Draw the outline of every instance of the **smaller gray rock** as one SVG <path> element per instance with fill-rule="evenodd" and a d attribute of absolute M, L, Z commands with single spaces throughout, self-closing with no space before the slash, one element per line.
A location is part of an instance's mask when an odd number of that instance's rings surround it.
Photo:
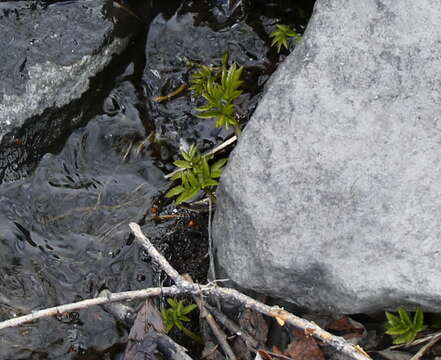
<path fill-rule="evenodd" d="M 57 2 L 43 7 L 37 3 L 29 1 L 19 2 L 4 2 L 0 4 L 0 25 L 3 33 L 0 39 L 0 79 L 0 142 L 3 135 L 13 128 L 20 127 L 26 119 L 41 114 L 48 108 L 61 107 L 67 104 L 73 99 L 78 99 L 88 89 L 90 78 L 100 72 L 109 62 L 113 54 L 121 52 L 127 43 L 127 39 L 113 38 L 114 24 L 112 20 L 111 2 L 104 0 L 90 2 L 81 1 Z"/>

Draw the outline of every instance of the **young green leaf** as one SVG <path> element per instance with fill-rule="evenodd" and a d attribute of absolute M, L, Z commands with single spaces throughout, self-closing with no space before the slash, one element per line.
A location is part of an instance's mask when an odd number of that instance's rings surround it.
<path fill-rule="evenodd" d="M 203 158 L 202 161 L 202 172 L 201 177 L 202 175 L 202 182 L 205 179 L 209 179 L 210 177 L 210 168 L 208 164 L 208 162 L 206 158 Z"/>
<path fill-rule="evenodd" d="M 403 307 L 400 307 L 398 310 L 399 316 L 400 314 L 400 319 L 403 323 L 409 327 L 412 327 L 413 324 L 409 314 Z"/>
<path fill-rule="evenodd" d="M 176 186 L 168 191 L 165 195 L 167 198 L 171 198 L 172 197 L 180 194 L 185 191 L 185 188 L 182 186 Z"/>
<path fill-rule="evenodd" d="M 170 307 L 166 309 L 161 309 L 161 316 L 164 326 L 166 334 L 174 327 L 176 327 L 189 337 L 198 342 L 202 342 L 201 338 L 192 332 L 184 326 L 183 322 L 189 322 L 190 318 L 186 316 L 188 314 L 197 307 L 194 303 L 187 306 L 185 306 L 184 302 L 180 300 L 179 301 L 172 298 L 168 298 L 167 301 Z"/>
<path fill-rule="evenodd" d="M 204 181 L 203 186 L 204 188 L 212 186 L 217 186 L 218 184 L 217 180 L 209 179 Z"/>
<path fill-rule="evenodd" d="M 168 298 L 167 301 L 172 308 L 176 308 L 177 307 L 178 301 L 173 298 Z"/>
<path fill-rule="evenodd" d="M 223 67 L 227 67 L 229 62 L 229 53 L 227 52 L 225 52 L 222 58 L 222 59 L 221 63 Z"/>
<path fill-rule="evenodd" d="M 176 200 L 176 205 L 179 205 L 184 202 L 192 198 L 198 194 L 200 190 L 198 189 L 191 189 L 190 187 L 190 189 L 186 191 L 179 195 L 179 196 Z"/>
<path fill-rule="evenodd" d="M 190 169 L 192 168 L 192 164 L 188 161 L 182 160 L 176 160 L 175 162 L 174 160 L 174 165 L 176 165 L 178 167 L 183 168 Z"/>
<path fill-rule="evenodd" d="M 413 323 L 414 326 L 417 331 L 421 331 L 425 329 L 426 327 L 424 324 L 424 315 L 421 309 L 419 308 L 418 307 L 415 313 Z"/>
<path fill-rule="evenodd" d="M 197 308 L 197 305 L 195 304 L 190 304 L 188 305 L 183 308 L 183 312 L 184 314 L 188 314 L 193 311 L 193 310 Z"/>
<path fill-rule="evenodd" d="M 185 172 L 180 171 L 176 172 L 176 173 L 172 175 L 170 179 L 173 180 L 183 179 L 182 178 L 182 177 L 184 173 Z"/>
<path fill-rule="evenodd" d="M 400 318 L 388 312 L 385 312 L 387 319 L 389 324 L 393 326 L 398 326 L 400 323 Z"/>
<path fill-rule="evenodd" d="M 289 38 L 301 39 L 301 35 L 299 34 L 293 29 L 286 25 L 278 24 L 276 26 L 276 30 L 273 31 L 269 36 L 273 38 L 271 46 L 275 46 L 277 47 L 277 51 L 280 52 L 282 48 L 288 49 L 288 44 Z"/>
<path fill-rule="evenodd" d="M 191 84 L 190 88 L 196 96 L 202 96 L 206 91 L 206 86 L 208 82 L 216 78 L 215 69 L 211 66 L 200 65 L 199 70 L 193 73 L 190 78 Z"/>
<path fill-rule="evenodd" d="M 189 182 L 193 189 L 197 189 L 199 191 L 201 187 L 196 176 L 195 177 L 195 172 L 189 171 L 187 174 Z"/>
<path fill-rule="evenodd" d="M 222 173 L 221 170 L 212 170 L 210 175 L 212 179 L 213 178 L 218 178 L 220 177 Z"/>
<path fill-rule="evenodd" d="M 188 175 L 189 171 L 184 171 L 181 173 L 181 177 L 182 185 L 185 189 L 187 189 L 191 186 L 190 185 L 188 178 Z"/>
<path fill-rule="evenodd" d="M 408 328 L 404 326 L 395 326 L 397 327 L 392 327 L 388 329 L 385 333 L 389 335 L 398 335 L 406 333 L 408 330 Z"/>
<path fill-rule="evenodd" d="M 221 159 L 215 162 L 211 167 L 212 170 L 218 170 L 220 169 L 226 164 L 227 160 L 228 159 L 225 158 Z"/>
<path fill-rule="evenodd" d="M 392 314 L 388 312 L 385 313 L 387 318 L 386 330 L 386 334 L 391 335 L 395 344 L 400 344 L 412 342 L 416 337 L 418 333 L 426 328 L 424 324 L 424 315 L 421 309 L 417 308 L 414 315 L 412 319 L 409 313 L 401 306 L 398 310 L 398 316 Z"/>
<path fill-rule="evenodd" d="M 244 81 L 240 80 L 243 71 L 243 67 L 238 68 L 236 64 L 232 64 L 228 69 L 226 65 L 222 66 L 220 74 L 217 76 L 205 78 L 206 82 L 201 88 L 204 90 L 199 93 L 206 101 L 206 103 L 196 109 L 198 112 L 197 117 L 205 119 L 214 118 L 216 122 L 216 127 L 225 127 L 234 126 L 236 133 L 240 133 L 240 125 L 236 117 L 234 101 L 242 94 L 240 87 Z"/>
<path fill-rule="evenodd" d="M 177 160 L 173 163 L 184 170 L 179 171 L 170 178 L 173 180 L 180 180 L 181 184 L 174 187 L 167 192 L 165 196 L 168 197 L 178 196 L 176 200 L 177 205 L 189 200 L 196 196 L 203 190 L 212 195 L 212 188 L 218 185 L 217 178 L 221 177 L 222 168 L 226 162 L 226 159 L 221 159 L 210 166 L 209 162 L 213 157 L 213 155 L 209 155 L 205 156 L 201 155 L 199 149 L 193 144 L 187 151 L 181 152 L 181 156 L 188 160 Z"/>

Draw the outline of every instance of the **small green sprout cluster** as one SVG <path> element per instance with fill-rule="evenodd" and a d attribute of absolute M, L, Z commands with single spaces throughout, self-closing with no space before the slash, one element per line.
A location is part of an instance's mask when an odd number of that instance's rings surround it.
<path fill-rule="evenodd" d="M 200 65 L 198 70 L 193 73 L 191 77 L 191 89 L 196 96 L 204 97 L 206 103 L 197 109 L 199 113 L 196 115 L 200 118 L 216 118 L 216 127 L 233 127 L 238 136 L 240 133 L 240 125 L 236 115 L 236 111 L 234 102 L 243 92 L 239 89 L 243 82 L 240 78 L 243 71 L 243 67 L 239 67 L 235 64 L 228 66 L 228 55 L 226 54 L 223 58 L 221 67 L 217 67 Z"/>
<path fill-rule="evenodd" d="M 186 316 L 198 306 L 195 304 L 186 305 L 182 300 L 177 300 L 172 298 L 168 298 L 167 301 L 170 307 L 166 309 L 161 309 L 161 317 L 165 328 L 165 332 L 168 333 L 175 327 L 182 331 L 183 333 L 199 343 L 202 343 L 202 339 L 184 326 L 184 322 L 190 322 L 190 319 Z"/>
<path fill-rule="evenodd" d="M 400 344 L 409 343 L 413 341 L 418 333 L 426 329 L 427 325 L 424 325 L 424 315 L 421 309 L 417 308 L 414 315 L 412 319 L 409 313 L 401 306 L 398 310 L 398 316 L 392 314 L 388 312 L 385 313 L 388 321 L 386 325 L 387 330 L 386 334 L 393 336 L 393 344 Z"/>
<path fill-rule="evenodd" d="M 208 83 L 216 81 L 216 68 L 212 66 L 202 65 L 198 65 L 198 70 L 191 74 L 191 83 L 190 90 L 192 90 L 193 94 L 199 97 L 203 97 L 207 90 Z"/>
<path fill-rule="evenodd" d="M 301 35 L 295 31 L 295 30 L 290 27 L 286 25 L 277 24 L 276 26 L 277 28 L 270 35 L 273 39 L 271 46 L 276 46 L 279 54 L 282 48 L 283 47 L 288 50 L 288 44 L 289 38 L 294 38 L 297 40 L 301 39 Z"/>
<path fill-rule="evenodd" d="M 221 176 L 222 170 L 227 160 L 226 158 L 220 159 L 210 166 L 208 161 L 212 159 L 214 155 L 202 155 L 197 147 L 193 144 L 188 151 L 182 151 L 181 154 L 183 160 L 176 160 L 173 164 L 181 169 L 174 174 L 171 178 L 173 180 L 181 180 L 181 184 L 169 190 L 165 196 L 169 198 L 179 195 L 176 201 L 176 206 L 199 194 L 202 190 L 206 191 L 209 196 L 213 196 L 213 195 L 209 188 L 219 185 L 217 179 Z"/>

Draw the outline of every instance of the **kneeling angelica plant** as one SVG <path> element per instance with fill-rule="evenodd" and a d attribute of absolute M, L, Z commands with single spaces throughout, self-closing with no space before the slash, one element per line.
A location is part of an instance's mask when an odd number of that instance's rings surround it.
<path fill-rule="evenodd" d="M 173 163 L 180 168 L 171 178 L 173 180 L 180 180 L 181 184 L 174 187 L 167 192 L 165 196 L 169 198 L 177 196 L 176 203 L 178 205 L 185 201 L 186 201 L 197 195 L 202 191 L 204 191 L 212 198 L 214 198 L 213 187 L 218 185 L 217 179 L 220 177 L 224 166 L 227 160 L 226 158 L 220 159 L 211 165 L 207 162 L 213 158 L 213 155 L 201 155 L 199 149 L 193 144 L 188 151 L 181 151 L 182 160 L 177 160 Z"/>

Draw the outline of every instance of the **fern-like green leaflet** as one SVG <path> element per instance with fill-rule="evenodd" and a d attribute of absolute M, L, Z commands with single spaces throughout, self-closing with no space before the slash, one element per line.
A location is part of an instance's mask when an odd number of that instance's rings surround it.
<path fill-rule="evenodd" d="M 400 344 L 409 343 L 413 341 L 416 337 L 418 333 L 426 329 L 427 327 L 424 323 L 424 315 L 421 309 L 417 308 L 412 319 L 411 315 L 401 306 L 398 310 L 398 316 L 388 312 L 385 313 L 387 320 L 386 329 L 386 334 L 391 335 L 393 339 L 394 344 Z"/>
<path fill-rule="evenodd" d="M 169 198 L 177 196 L 176 203 L 178 205 L 194 197 L 202 191 L 204 191 L 212 197 L 212 188 L 218 185 L 217 179 L 221 176 L 222 170 L 227 160 L 228 159 L 221 159 L 210 166 L 209 162 L 214 156 L 201 155 L 199 149 L 193 144 L 188 151 L 182 151 L 181 156 L 184 160 L 177 160 L 173 163 L 181 170 L 177 172 L 170 178 L 173 180 L 180 180 L 181 184 L 174 187 L 167 192 L 165 196 Z"/>

